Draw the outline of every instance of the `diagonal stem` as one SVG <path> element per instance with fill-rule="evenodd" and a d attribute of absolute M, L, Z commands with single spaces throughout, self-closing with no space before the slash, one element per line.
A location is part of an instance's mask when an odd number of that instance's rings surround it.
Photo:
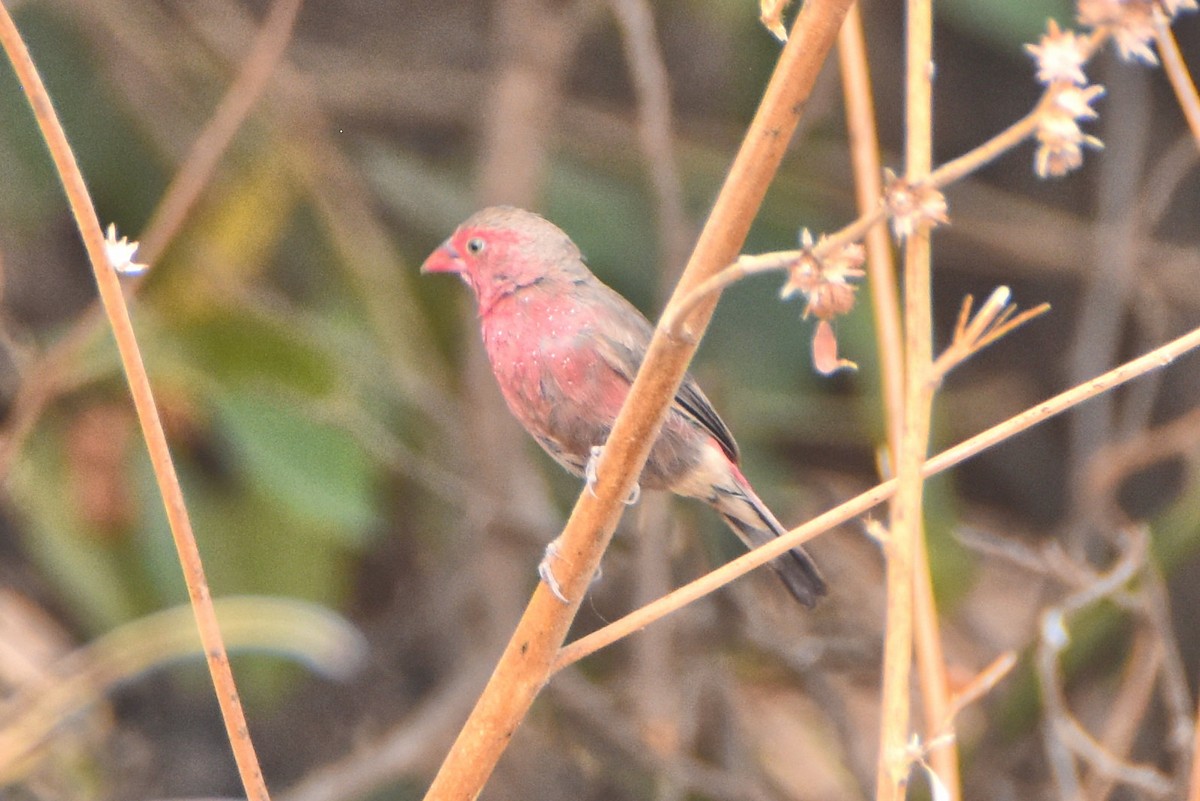
<path fill-rule="evenodd" d="M 0 3 L 0 43 L 12 63 L 52 156 L 94 271 L 102 304 L 111 324 L 118 349 L 179 556 L 205 654 L 230 742 L 246 794 L 252 801 L 268 801 L 269 797 L 252 743 L 212 603 L 211 596 L 181 490 L 117 274 L 111 267 L 98 218 L 76 161 L 44 85 L 7 9 Z"/>
<path fill-rule="evenodd" d="M 1200 147 L 1200 95 L 1191 77 L 1168 21 L 1161 12 L 1156 11 L 1154 15 L 1155 35 L 1164 70 L 1171 84 L 1194 140 Z"/>

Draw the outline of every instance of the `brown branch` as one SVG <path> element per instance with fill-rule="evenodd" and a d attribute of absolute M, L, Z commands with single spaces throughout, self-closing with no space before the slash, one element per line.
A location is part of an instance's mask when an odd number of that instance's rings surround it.
<path fill-rule="evenodd" d="M 426 799 L 475 799 L 546 679 L 582 597 L 616 525 L 624 501 L 636 481 L 696 346 L 669 337 L 660 324 L 601 457 L 594 492 L 582 492 L 561 536 L 556 570 L 560 585 L 571 602 L 563 605 L 540 583 L 488 685 L 435 778 Z M 849 0 L 813 0 L 803 8 L 729 174 L 668 309 L 684 293 L 731 261 L 740 247 L 770 181 L 782 159 L 805 102 L 849 5 Z M 713 310 L 712 301 L 688 318 L 688 332 L 698 340 Z"/>
<path fill-rule="evenodd" d="M 252 801 L 268 801 L 269 797 L 253 747 L 216 618 L 208 585 L 164 432 L 118 278 L 107 255 L 104 236 L 82 176 L 47 91 L 6 8 L 0 4 L 0 43 L 11 61 L 43 135 L 63 185 L 96 278 L 100 298 L 110 322 L 176 546 L 219 705 L 245 791 Z"/>
<path fill-rule="evenodd" d="M 18 684 L 0 703 L 0 786 L 23 781 L 49 751 L 44 746 L 63 724 L 77 718 L 117 686 L 146 671 L 180 659 L 201 655 L 196 629 L 188 625 L 193 612 L 186 605 L 168 608 L 123 624 L 57 660 L 37 679 Z M 245 596 L 220 598 L 214 602 L 232 648 L 267 650 L 290 657 L 327 675 L 343 676 L 352 671 L 365 655 L 365 645 L 359 633 L 347 622 L 315 604 L 282 598 Z"/>
<path fill-rule="evenodd" d="M 139 258 L 149 264 L 155 264 L 174 239 L 195 204 L 208 185 L 220 161 L 267 86 L 289 43 L 302 0 L 278 0 L 272 6 L 261 26 L 240 69 L 206 125 L 192 145 L 181 167 L 157 205 L 140 238 Z"/>
<path fill-rule="evenodd" d="M 1184 456 L 1200 446 L 1200 408 L 1195 408 L 1162 425 L 1140 431 L 1129 438 L 1102 446 L 1089 459 L 1084 470 L 1081 483 L 1089 500 L 1086 511 L 1094 520 L 1106 514 L 1110 516 L 1121 514 L 1116 504 L 1116 494 L 1120 483 L 1138 471 L 1174 457 Z"/>
<path fill-rule="evenodd" d="M 938 188 L 943 188 L 982 168 L 1035 133 L 1047 105 L 1047 96 L 1045 94 L 1031 112 L 988 140 L 964 154 L 940 166 L 929 174 L 926 184 Z"/>
<path fill-rule="evenodd" d="M 1006 651 L 1000 655 L 968 682 L 951 694 L 947 710 L 948 717 L 937 731 L 937 737 L 952 730 L 953 720 L 964 708 L 977 701 L 989 692 L 1010 673 L 1017 663 L 1017 654 L 1013 651 Z M 934 739 L 934 735 L 930 735 L 928 739 Z"/>
<path fill-rule="evenodd" d="M 425 773 L 441 756 L 441 750 L 454 734 L 463 716 L 468 713 L 479 687 L 487 678 L 489 665 L 485 664 L 486 657 L 480 655 L 458 665 L 454 675 L 426 693 L 419 704 L 394 725 L 375 737 L 358 742 L 352 752 L 329 763 L 311 769 L 293 786 L 276 795 L 279 801 L 345 801 L 377 795 L 381 786 L 394 783 L 402 777 Z"/>
<path fill-rule="evenodd" d="M 1147 558 L 1140 586 L 1143 615 L 1161 651 L 1161 663 L 1157 684 L 1166 719 L 1166 746 L 1176 765 L 1187 766 L 1193 744 L 1195 723 L 1192 713 L 1188 671 L 1181 653 L 1178 633 L 1173 623 L 1166 583 L 1156 558 Z M 1176 778 L 1177 789 L 1181 792 L 1187 778 L 1182 771 Z"/>

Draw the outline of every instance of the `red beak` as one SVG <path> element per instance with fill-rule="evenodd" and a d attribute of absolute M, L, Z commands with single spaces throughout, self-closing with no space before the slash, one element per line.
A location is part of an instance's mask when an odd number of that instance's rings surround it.
<path fill-rule="evenodd" d="M 433 252 L 425 261 L 420 268 L 421 273 L 439 272 L 444 273 L 462 273 L 465 266 L 460 255 L 448 241 Z"/>

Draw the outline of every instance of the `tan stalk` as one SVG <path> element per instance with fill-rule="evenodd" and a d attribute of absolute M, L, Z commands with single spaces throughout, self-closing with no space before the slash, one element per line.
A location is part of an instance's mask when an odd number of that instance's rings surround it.
<path fill-rule="evenodd" d="M 95 275 L 103 308 L 109 319 L 175 543 L 222 716 L 247 797 L 255 801 L 268 801 L 269 797 L 254 750 L 220 631 L 202 564 L 174 466 L 118 278 L 106 252 L 104 235 L 73 153 L 41 79 L 7 9 L 0 4 L 0 42 L 12 64 L 36 118 L 63 185 Z"/>

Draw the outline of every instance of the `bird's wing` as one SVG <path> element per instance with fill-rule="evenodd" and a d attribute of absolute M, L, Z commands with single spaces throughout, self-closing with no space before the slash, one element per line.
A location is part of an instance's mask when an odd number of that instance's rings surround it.
<path fill-rule="evenodd" d="M 595 332 L 597 350 L 609 366 L 624 377 L 631 385 L 641 364 L 653 333 L 651 325 L 639 311 L 620 295 L 612 291 L 604 294 L 604 304 L 612 307 L 611 311 L 632 324 L 613 328 L 620 331 L 619 338 L 600 331 Z M 693 420 L 714 438 L 730 461 L 737 465 L 739 458 L 738 447 L 730 430 L 718 414 L 693 377 L 688 372 L 676 393 L 673 404 L 677 412 Z"/>
<path fill-rule="evenodd" d="M 732 463 L 737 464 L 739 460 L 738 447 L 731 432 L 690 374 L 685 375 L 684 380 L 675 395 L 675 404 L 702 425 L 714 438 Z"/>

